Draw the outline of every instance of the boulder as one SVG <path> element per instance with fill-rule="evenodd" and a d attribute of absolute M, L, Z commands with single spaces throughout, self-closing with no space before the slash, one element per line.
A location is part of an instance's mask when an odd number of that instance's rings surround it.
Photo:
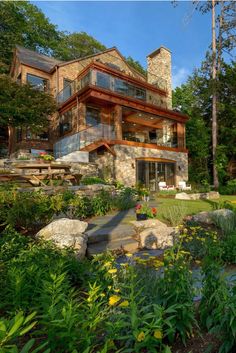
<path fill-rule="evenodd" d="M 192 194 L 188 194 L 184 192 L 180 192 L 182 193 L 178 193 L 175 195 L 175 199 L 186 200 L 191 200 L 191 199 L 190 195 L 194 195 Z"/>
<path fill-rule="evenodd" d="M 140 248 L 153 249 L 164 249 L 168 247 L 173 246 L 174 240 L 175 234 L 176 236 L 175 228 L 166 226 L 166 227 L 147 228 L 140 233 L 139 238 L 139 246 Z"/>
<path fill-rule="evenodd" d="M 145 229 L 149 228 L 164 227 L 164 228 L 168 226 L 157 219 L 147 219 L 149 220 L 139 221 L 132 221 L 130 222 L 134 227 L 137 232 L 139 232 Z"/>
<path fill-rule="evenodd" d="M 43 239 L 47 241 L 53 241 L 59 248 L 63 248 L 70 247 L 74 249 L 78 258 L 81 259 L 84 259 L 87 247 L 87 235 L 83 234 L 87 228 L 88 224 L 82 221 L 65 218 L 61 218 L 52 222 L 38 232 L 36 236 Z"/>
<path fill-rule="evenodd" d="M 216 223 L 217 218 L 223 218 L 226 220 L 230 220 L 233 216 L 234 218 L 234 212 L 228 209 L 218 209 L 220 210 L 216 210 L 209 212 L 200 212 L 200 213 L 193 216 L 192 219 L 194 221 L 198 223 L 206 224 L 208 225 L 212 225 Z"/>
<path fill-rule="evenodd" d="M 211 200 L 215 199 L 219 199 L 219 193 L 215 191 L 210 191 L 212 192 L 200 193 L 195 193 L 189 194 L 184 192 L 178 193 L 175 196 L 176 199 L 185 200 L 192 200 L 207 199 Z"/>

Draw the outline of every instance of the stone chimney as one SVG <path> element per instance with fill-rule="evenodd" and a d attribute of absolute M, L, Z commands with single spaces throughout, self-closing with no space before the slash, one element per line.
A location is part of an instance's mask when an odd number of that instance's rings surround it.
<path fill-rule="evenodd" d="M 159 88 L 165 89 L 168 95 L 167 98 L 167 108 L 170 109 L 172 108 L 172 100 L 171 65 L 171 54 L 170 50 L 162 46 L 147 56 L 147 77 L 148 83 L 152 84 Z"/>

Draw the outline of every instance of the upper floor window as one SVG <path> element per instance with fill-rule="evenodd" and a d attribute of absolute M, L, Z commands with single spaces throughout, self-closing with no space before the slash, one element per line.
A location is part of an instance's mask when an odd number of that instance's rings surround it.
<path fill-rule="evenodd" d="M 69 110 L 60 116 L 60 126 L 59 124 L 60 132 L 60 136 L 62 136 L 68 133 L 72 130 L 72 110 Z"/>
<path fill-rule="evenodd" d="M 49 80 L 41 77 L 30 74 L 27 74 L 27 82 L 34 87 L 34 88 L 40 90 L 38 91 L 43 91 L 45 92 L 49 90 Z"/>
<path fill-rule="evenodd" d="M 95 126 L 99 124 L 100 122 L 100 111 L 98 109 L 90 107 L 87 107 L 86 110 L 86 125 Z"/>

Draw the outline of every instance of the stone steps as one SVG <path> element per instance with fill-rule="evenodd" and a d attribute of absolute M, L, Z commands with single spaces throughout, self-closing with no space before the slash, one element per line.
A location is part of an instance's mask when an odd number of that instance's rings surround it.
<path fill-rule="evenodd" d="M 110 241 L 101 241 L 88 244 L 87 250 L 87 254 L 88 256 L 92 256 L 100 253 L 105 252 L 108 250 L 115 250 L 122 249 L 125 251 L 133 253 L 137 251 L 138 249 L 138 242 L 132 238 L 130 237 L 123 238 Z"/>
<path fill-rule="evenodd" d="M 105 241 L 110 242 L 121 240 L 128 238 L 134 238 L 136 233 L 133 226 L 126 224 L 119 224 L 119 225 L 107 227 L 96 227 L 91 229 L 86 232 L 88 236 L 88 244 L 92 244 L 96 243 L 105 242 Z"/>

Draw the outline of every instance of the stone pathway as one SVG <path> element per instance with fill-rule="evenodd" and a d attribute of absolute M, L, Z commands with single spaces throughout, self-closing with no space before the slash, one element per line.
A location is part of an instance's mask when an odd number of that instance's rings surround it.
<path fill-rule="evenodd" d="M 133 226 L 129 223 L 136 218 L 134 209 L 129 210 L 121 211 L 108 214 L 104 216 L 95 217 L 88 221 L 89 226 L 87 231 L 88 237 L 88 245 L 87 252 L 89 256 L 108 250 L 113 250 L 121 248 L 129 252 L 135 252 L 138 246 L 138 242 L 133 238 L 135 236 L 135 232 Z"/>

